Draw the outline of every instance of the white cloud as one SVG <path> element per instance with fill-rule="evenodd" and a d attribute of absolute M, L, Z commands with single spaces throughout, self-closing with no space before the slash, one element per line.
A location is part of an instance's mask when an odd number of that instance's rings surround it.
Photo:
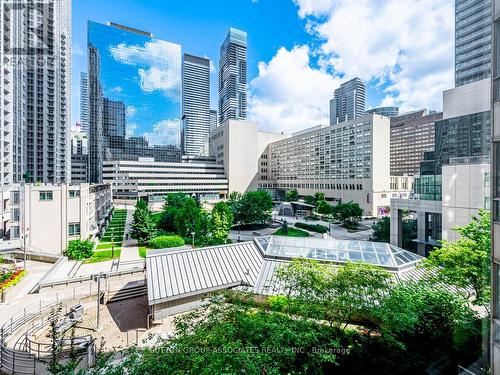
<path fill-rule="evenodd" d="M 453 87 L 453 64 L 454 18 L 453 3 L 448 0 L 333 0 L 327 1 L 295 0 L 299 8 L 299 15 L 307 20 L 310 31 L 322 41 L 319 50 L 322 58 L 338 72 L 344 73 L 346 78 L 358 76 L 366 81 L 379 80 L 381 84 L 390 83 L 384 103 L 391 101 L 386 97 L 392 97 L 395 103 L 407 109 L 429 106 L 433 108 L 442 108 L 442 90 Z"/>
<path fill-rule="evenodd" d="M 127 117 L 131 118 L 132 117 L 136 114 L 137 110 L 134 106 L 130 105 L 126 107 L 126 113 Z"/>
<path fill-rule="evenodd" d="M 259 62 L 259 75 L 250 82 L 250 100 L 249 112 L 250 118 L 260 124 L 263 129 L 275 131 L 293 132 L 310 126 L 328 122 L 329 112 L 329 100 L 335 87 L 339 85 L 339 80 L 324 71 L 310 68 L 309 46 L 304 45 L 295 47 L 290 51 L 283 47 L 279 49 L 271 61 L 267 63 Z"/>
<path fill-rule="evenodd" d="M 114 59 L 125 64 L 136 66 L 141 65 L 138 69 L 138 75 L 140 79 L 140 85 L 143 90 L 149 92 L 157 90 L 163 91 L 166 95 L 176 94 L 180 88 L 180 65 L 181 53 L 180 46 L 161 40 L 156 40 L 149 42 L 145 42 L 143 46 L 135 45 L 128 45 L 121 43 L 115 46 L 110 46 L 109 50 Z"/>
<path fill-rule="evenodd" d="M 155 145 L 163 145 L 180 144 L 180 125 L 181 125 L 179 120 L 163 120 L 153 125 L 153 132 L 147 132 L 142 134 L 148 141 L 150 146 Z"/>

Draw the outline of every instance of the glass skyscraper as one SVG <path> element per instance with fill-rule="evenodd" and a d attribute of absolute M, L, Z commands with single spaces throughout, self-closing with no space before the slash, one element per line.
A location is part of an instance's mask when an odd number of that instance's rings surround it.
<path fill-rule="evenodd" d="M 492 8 L 491 0 L 455 0 L 455 86 L 460 86 L 489 77 L 491 69 L 491 6 Z"/>
<path fill-rule="evenodd" d="M 227 37 L 220 48 L 219 75 L 219 123 L 221 124 L 229 119 L 237 120 L 246 119 L 247 115 L 247 33 L 230 27 Z"/>
<path fill-rule="evenodd" d="M 153 158 L 157 161 L 179 161 L 181 153 L 181 91 L 182 79 L 181 68 L 182 58 L 180 45 L 157 39 L 147 32 L 112 23 L 104 24 L 88 21 L 88 79 L 89 101 L 89 182 L 102 182 L 102 160 L 135 160 L 140 157 Z"/>

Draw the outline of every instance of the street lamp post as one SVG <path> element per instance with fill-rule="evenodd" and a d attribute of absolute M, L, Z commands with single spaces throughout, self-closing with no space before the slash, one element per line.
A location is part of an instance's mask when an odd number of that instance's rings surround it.
<path fill-rule="evenodd" d="M 240 225 L 241 227 L 241 221 L 238 221 L 238 235 L 237 242 L 241 242 L 241 230 Z"/>
<path fill-rule="evenodd" d="M 96 309 L 97 307 L 96 316 L 96 329 L 94 330 L 99 331 L 100 329 L 100 300 L 101 284 L 101 280 L 102 278 L 106 278 L 106 274 L 101 273 L 100 271 L 98 275 L 94 275 L 94 281 L 97 281 L 97 304 Z"/>
<path fill-rule="evenodd" d="M 30 227 L 29 229 L 29 227 L 24 230 L 23 238 L 23 242 L 24 258 L 24 270 L 26 270 L 27 264 L 27 256 L 26 241 L 26 237 L 28 236 Z"/>
<path fill-rule="evenodd" d="M 112 258 L 114 258 L 114 228 L 112 228 L 111 240 L 112 246 Z"/>
<path fill-rule="evenodd" d="M 191 232 L 192 238 L 192 243 L 194 249 L 195 247 L 195 232 L 193 231 Z"/>

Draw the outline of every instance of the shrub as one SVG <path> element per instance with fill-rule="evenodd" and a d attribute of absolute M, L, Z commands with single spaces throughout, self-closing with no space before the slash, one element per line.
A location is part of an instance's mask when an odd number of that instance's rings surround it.
<path fill-rule="evenodd" d="M 74 240 L 70 241 L 67 247 L 66 254 L 70 259 L 79 260 L 85 259 L 91 257 L 93 253 L 93 242 L 86 240 L 85 241 L 79 240 Z"/>
<path fill-rule="evenodd" d="M 184 241 L 181 237 L 177 236 L 159 236 L 154 238 L 149 241 L 149 247 L 154 249 L 169 248 L 182 246 L 186 243 Z"/>
<path fill-rule="evenodd" d="M 323 233 L 327 233 L 329 231 L 328 227 L 322 225 L 316 224 L 310 224 L 298 222 L 294 223 L 295 227 L 296 227 L 323 234 Z"/>

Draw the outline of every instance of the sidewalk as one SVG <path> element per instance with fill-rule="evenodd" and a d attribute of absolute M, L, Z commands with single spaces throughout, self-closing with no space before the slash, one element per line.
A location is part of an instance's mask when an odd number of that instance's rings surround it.
<path fill-rule="evenodd" d="M 122 244 L 122 248 L 119 260 L 119 267 L 136 263 L 143 263 L 144 259 L 139 256 L 138 247 L 138 243 L 136 239 L 129 238 L 128 240 L 124 240 Z M 127 210 L 127 219 L 126 219 L 124 236 L 127 238 L 127 234 L 131 232 L 131 225 L 133 221 L 133 212 L 134 212 L 133 208 Z"/>

